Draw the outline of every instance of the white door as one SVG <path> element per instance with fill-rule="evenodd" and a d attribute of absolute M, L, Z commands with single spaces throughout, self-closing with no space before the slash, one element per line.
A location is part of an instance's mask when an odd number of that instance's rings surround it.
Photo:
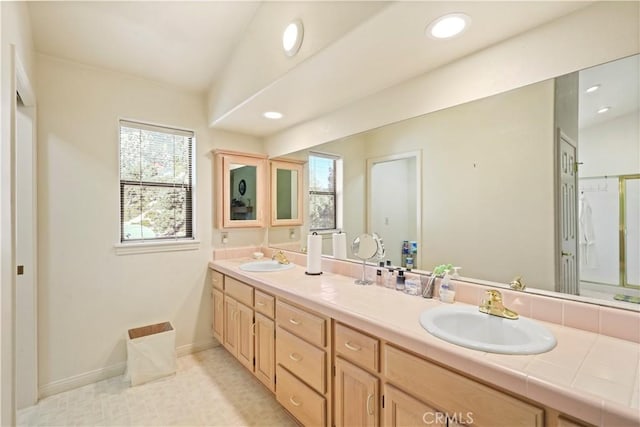
<path fill-rule="evenodd" d="M 559 250 L 559 276 L 558 291 L 564 293 L 578 295 L 579 291 L 578 285 L 577 240 L 577 173 L 576 144 L 561 132 L 559 132 L 559 160 L 558 164 L 559 170 Z"/>
<path fill-rule="evenodd" d="M 398 266 L 402 265 L 402 253 L 403 241 L 414 241 L 419 242 L 419 221 L 420 215 L 419 211 L 420 191 L 417 184 L 419 180 L 419 156 L 415 153 L 408 153 L 403 155 L 368 160 L 368 192 L 369 196 L 368 209 L 368 232 L 378 233 L 384 242 L 387 259 L 391 260 L 394 265 Z M 414 259 L 414 268 L 420 267 L 418 261 Z M 421 249 L 418 243 L 418 254 Z"/>
<path fill-rule="evenodd" d="M 18 409 L 34 405 L 37 401 L 37 376 L 36 269 L 36 234 L 35 145 L 33 130 L 33 107 L 25 107 L 18 97 L 16 121 L 16 167 L 15 171 L 16 217 L 15 225 L 17 274 L 16 281 L 16 325 L 16 405 Z"/>

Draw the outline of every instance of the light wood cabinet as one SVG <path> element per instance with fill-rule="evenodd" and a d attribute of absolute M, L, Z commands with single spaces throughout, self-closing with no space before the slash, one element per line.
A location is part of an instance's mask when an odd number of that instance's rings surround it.
<path fill-rule="evenodd" d="M 254 334 L 253 330 L 254 326 L 254 313 L 252 308 L 248 307 L 243 304 L 238 302 L 237 305 L 238 316 L 237 329 L 238 338 L 237 343 L 238 343 L 237 348 L 238 349 L 236 357 L 245 367 L 251 371 L 253 371 L 254 365 Z"/>
<path fill-rule="evenodd" d="M 212 301 L 213 319 L 212 326 L 213 336 L 221 343 L 223 342 L 224 326 L 224 293 L 217 289 L 215 287 L 212 291 Z"/>
<path fill-rule="evenodd" d="M 376 427 L 379 423 L 379 402 L 380 398 L 379 387 L 379 379 L 373 375 L 340 358 L 336 358 L 335 365 L 336 370 L 334 387 L 335 416 L 334 423 L 336 427 L 346 427 L 357 426 Z"/>
<path fill-rule="evenodd" d="M 431 426 L 450 427 L 471 425 L 478 426 L 514 426 L 543 427 L 567 427 L 583 427 L 581 423 L 554 410 L 492 387 L 472 378 L 450 370 L 434 362 L 367 333 L 365 329 L 359 330 L 299 305 L 273 296 L 231 277 L 216 272 L 212 275 L 213 335 L 276 396 L 278 402 L 302 424 L 308 426 Z"/>
<path fill-rule="evenodd" d="M 542 427 L 544 423 L 544 411 L 540 408 L 487 386 L 390 345 L 385 345 L 383 373 L 387 380 L 402 389 L 415 396 L 428 396 L 430 401 L 442 411 L 451 414 L 473 414 L 473 425 L 493 427 L 497 424 L 507 426 L 521 426 Z"/>
<path fill-rule="evenodd" d="M 253 338 L 253 309 L 244 305 L 228 295 L 224 295 L 224 307 L 223 344 L 227 350 L 237 358 L 244 366 L 253 372 L 254 343 Z"/>
<path fill-rule="evenodd" d="M 276 397 L 279 403 L 285 407 L 303 426 L 325 426 L 327 423 L 327 401 L 324 396 L 320 395 L 281 366 L 277 366 L 276 370 L 277 374 L 278 382 L 276 390 Z"/>
<path fill-rule="evenodd" d="M 237 301 L 234 299 L 225 295 L 224 298 L 224 315 L 223 338 L 223 345 L 230 353 L 237 357 L 238 336 L 237 332 L 238 328 L 237 324 L 238 320 L 238 316 Z"/>
<path fill-rule="evenodd" d="M 331 335 L 328 329 L 330 319 L 276 298 L 276 393 L 280 402 L 304 425 L 331 425 L 332 407 L 331 367 L 333 362 L 332 357 Z M 298 407 L 296 397 L 291 401 L 282 390 L 282 387 L 296 387 L 291 391 L 305 390 L 305 401 L 313 403 L 314 415 L 311 419 L 307 410 L 303 409 L 304 404 Z M 315 412 L 321 405 L 323 409 L 322 423 Z M 286 382 L 282 382 L 281 374 L 285 376 Z"/>
<path fill-rule="evenodd" d="M 384 406 L 383 410 L 384 426 L 395 427 L 438 426 L 443 427 L 447 426 L 447 422 L 445 414 L 441 413 L 430 406 L 414 398 L 392 386 L 386 384 L 384 388 Z"/>
<path fill-rule="evenodd" d="M 360 366 L 375 372 L 379 371 L 379 340 L 342 324 L 336 322 L 335 327 L 335 348 L 336 354 L 355 363 Z"/>
<path fill-rule="evenodd" d="M 275 391 L 275 325 L 274 321 L 259 313 L 255 313 L 255 324 L 254 328 L 255 334 L 255 375 L 264 385 L 272 391 Z"/>

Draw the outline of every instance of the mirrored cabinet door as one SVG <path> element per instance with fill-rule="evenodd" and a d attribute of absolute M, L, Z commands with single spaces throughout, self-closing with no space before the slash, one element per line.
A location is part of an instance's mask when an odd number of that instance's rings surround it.
<path fill-rule="evenodd" d="M 266 190 L 266 157 L 259 155 L 219 151 L 215 153 L 217 174 L 216 199 L 217 224 L 219 228 L 265 227 L 265 207 L 268 196 Z"/>
<path fill-rule="evenodd" d="M 292 160 L 271 160 L 271 226 L 286 226 L 303 225 L 303 162 Z"/>

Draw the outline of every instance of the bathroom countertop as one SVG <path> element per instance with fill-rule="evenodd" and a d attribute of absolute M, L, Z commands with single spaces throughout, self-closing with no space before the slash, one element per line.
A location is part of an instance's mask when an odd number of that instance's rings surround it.
<path fill-rule="evenodd" d="M 291 270 L 263 273 L 251 273 L 240 270 L 239 266 L 250 258 L 211 261 L 208 266 L 225 274 L 355 327 L 469 375 L 595 425 L 616 426 L 640 425 L 640 345 L 629 341 L 540 321 L 555 334 L 558 344 L 552 351 L 536 355 L 506 355 L 482 352 L 454 345 L 434 337 L 421 327 L 418 320 L 424 310 L 442 305 L 438 300 L 412 296 L 378 286 L 356 286 L 353 278 L 331 273 L 314 276 L 305 275 L 303 267 L 297 265 Z"/>

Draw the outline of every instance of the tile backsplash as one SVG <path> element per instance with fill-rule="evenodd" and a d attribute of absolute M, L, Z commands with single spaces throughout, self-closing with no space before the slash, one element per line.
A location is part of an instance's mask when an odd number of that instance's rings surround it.
<path fill-rule="evenodd" d="M 638 343 L 640 343 L 640 311 L 627 310 L 568 300 L 501 288 L 505 306 L 514 310 L 523 316 L 543 321 L 562 325 Z M 478 305 L 485 291 L 492 286 L 452 280 L 456 293 L 456 300 L 467 304 Z M 241 248 L 213 249 L 213 260 L 249 257 L 256 251 L 264 253 L 265 257 L 271 257 L 275 251 L 273 248 L 259 247 L 239 247 Z M 322 270 L 328 272 L 358 278 L 362 271 L 361 265 L 351 262 L 326 258 L 322 258 Z M 306 255 L 296 252 L 284 251 L 285 255 L 293 262 L 302 266 L 306 266 Z M 375 274 L 375 267 L 371 266 L 368 273 L 372 278 Z M 436 283 L 436 292 L 439 287 Z"/>

